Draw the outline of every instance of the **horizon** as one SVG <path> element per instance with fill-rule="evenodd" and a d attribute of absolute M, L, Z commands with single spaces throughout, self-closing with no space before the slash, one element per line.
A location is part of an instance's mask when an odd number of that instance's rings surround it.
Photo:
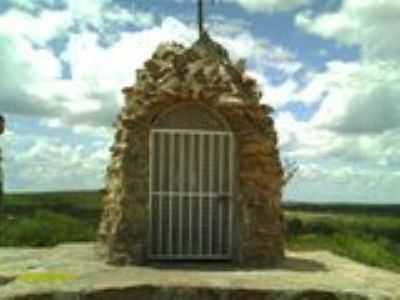
<path fill-rule="evenodd" d="M 296 162 L 300 170 L 284 190 L 283 201 L 318 203 L 377 204 L 400 204 L 400 75 L 400 42 L 390 37 L 400 33 L 400 1 L 315 0 L 225 0 L 213 6 L 206 1 L 206 27 L 212 38 L 228 49 L 233 60 L 246 59 L 248 73 L 255 77 L 263 91 L 262 103 L 270 105 L 275 109 L 273 116 L 278 134 L 281 159 Z M 140 68 L 162 42 L 175 41 L 189 47 L 198 37 L 196 1 L 174 0 L 96 0 L 5 0 L 0 3 L 0 111 L 6 118 L 6 132 L 0 139 L 4 160 L 6 194 L 25 191 L 50 192 L 78 189 L 93 190 L 103 187 L 106 168 L 110 160 L 109 149 L 114 139 L 114 130 L 111 126 L 123 104 L 122 88 L 135 83 L 135 70 Z"/>
<path fill-rule="evenodd" d="M 361 200 L 357 200 L 349 202 L 327 201 L 326 200 L 322 201 L 310 201 L 304 200 L 288 199 L 282 198 L 282 204 L 317 205 L 326 205 L 330 206 L 331 205 L 335 206 L 336 205 L 349 205 L 362 206 L 366 205 L 377 206 L 400 206 L 400 203 L 386 202 L 370 202 Z M 100 193 L 104 188 L 94 189 L 72 190 L 74 189 L 68 190 L 40 190 L 34 191 L 24 190 L 5 193 L 5 196 L 23 196 L 43 194 L 64 194 L 87 193 Z"/>

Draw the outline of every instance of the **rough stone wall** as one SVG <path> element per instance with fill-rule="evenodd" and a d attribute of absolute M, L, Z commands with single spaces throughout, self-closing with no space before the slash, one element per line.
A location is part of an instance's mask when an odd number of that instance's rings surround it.
<path fill-rule="evenodd" d="M 148 130 L 140 125 L 133 123 L 127 124 L 123 120 L 119 120 L 116 125 L 117 129 L 115 137 L 115 142 L 111 150 L 112 154 L 111 164 L 107 170 L 105 194 L 103 198 L 103 214 L 99 232 L 99 236 L 106 246 L 108 260 L 113 263 L 118 264 L 126 264 L 130 263 L 141 264 L 144 262 L 147 223 L 146 214 L 146 208 L 148 196 Z"/>
<path fill-rule="evenodd" d="M 281 191 L 283 172 L 277 148 L 277 139 L 272 118 L 268 115 L 268 111 L 263 105 L 226 105 L 219 111 L 229 120 L 236 137 L 238 160 L 239 186 L 236 197 L 236 219 L 239 227 L 238 264 L 248 267 L 256 267 L 271 266 L 276 264 L 284 258 L 283 217 L 281 207 Z"/>
<path fill-rule="evenodd" d="M 276 145 L 277 139 L 270 113 L 272 108 L 258 103 L 261 96 L 255 81 L 246 75 L 242 63 L 233 64 L 224 49 L 205 35 L 189 49 L 174 43 L 160 46 L 150 60 L 145 63 L 145 69 L 137 71 L 137 82 L 133 87 L 125 88 L 126 104 L 115 124 L 116 128 L 115 142 L 111 150 L 112 154 L 111 164 L 107 171 L 105 194 L 103 200 L 103 215 L 98 234 L 110 262 L 122 264 L 128 263 L 143 264 L 145 260 L 148 221 L 147 216 L 148 186 L 148 146 L 149 132 L 157 118 L 167 109 L 181 103 L 200 103 L 220 114 L 229 124 L 236 137 L 238 169 L 238 184 L 235 194 L 235 205 L 238 240 L 236 262 L 242 266 L 257 267 L 270 266 L 283 259 L 283 220 L 280 205 L 283 174 Z"/>

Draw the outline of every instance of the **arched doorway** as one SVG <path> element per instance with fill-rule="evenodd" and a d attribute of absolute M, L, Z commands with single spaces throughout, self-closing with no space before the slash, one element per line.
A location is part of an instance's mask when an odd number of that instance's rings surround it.
<path fill-rule="evenodd" d="M 150 163 L 149 224 L 149 239 L 148 256 L 151 259 L 191 260 L 232 259 L 233 210 L 234 172 L 234 157 L 235 147 L 234 136 L 225 120 L 215 112 L 200 104 L 181 104 L 173 107 L 165 112 L 156 120 L 150 133 Z"/>

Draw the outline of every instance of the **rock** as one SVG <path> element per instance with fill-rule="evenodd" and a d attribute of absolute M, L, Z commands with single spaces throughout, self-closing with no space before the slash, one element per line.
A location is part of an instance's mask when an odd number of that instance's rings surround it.
<path fill-rule="evenodd" d="M 185 265 L 178 268 L 171 265 L 155 265 L 147 267 L 130 266 L 118 267 L 105 264 L 94 243 L 65 244 L 54 248 L 35 249 L 25 248 L 0 248 L 0 300 L 67 299 L 95 300 L 124 299 L 135 299 L 158 300 L 165 299 L 220 300 L 238 299 L 283 300 L 366 299 L 400 299 L 400 275 L 376 268 L 365 266 L 345 258 L 336 256 L 326 251 L 300 252 L 287 252 L 287 259 L 271 270 L 238 270 L 227 264 L 212 265 Z M 267 243 L 256 247 L 258 250 L 275 246 Z"/>

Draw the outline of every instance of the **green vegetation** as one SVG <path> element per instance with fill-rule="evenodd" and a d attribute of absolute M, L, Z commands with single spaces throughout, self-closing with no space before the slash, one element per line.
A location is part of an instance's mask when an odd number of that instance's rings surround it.
<path fill-rule="evenodd" d="M 90 241 L 95 240 L 96 236 L 97 226 L 100 214 L 100 196 L 98 192 L 86 192 L 64 193 L 39 193 L 6 195 L 4 202 L 5 204 L 5 214 L 0 222 L 0 246 L 53 246 L 62 242 L 85 241 Z"/>
<path fill-rule="evenodd" d="M 327 250 L 339 255 L 345 256 L 365 264 L 385 268 L 393 271 L 400 272 L 400 218 L 393 213 L 399 207 L 389 206 L 369 209 L 367 205 L 361 208 L 358 213 L 353 211 L 349 212 L 349 207 L 344 206 L 342 212 L 339 206 L 335 207 L 334 212 L 329 212 L 326 207 L 321 207 L 319 212 L 317 206 L 313 205 L 312 212 L 306 210 L 300 211 L 301 207 L 297 207 L 293 210 L 288 206 L 286 217 L 288 225 L 287 241 L 289 249 L 306 251 L 319 250 Z M 11 195 L 7 195 L 5 201 L 6 205 L 5 209 L 6 213 L 0 223 L 0 246 L 54 246 L 61 242 L 88 241 L 95 240 L 97 228 L 101 211 L 100 206 L 100 192 L 80 192 L 78 193 L 46 193 Z"/>
<path fill-rule="evenodd" d="M 309 251 L 316 250 L 328 250 L 336 254 L 348 257 L 356 261 L 373 266 L 385 268 L 393 271 L 400 272 L 400 219 L 395 217 L 387 216 L 378 216 L 339 214 L 328 214 L 297 212 L 288 212 L 287 217 L 289 230 L 288 239 L 288 243 L 289 249 Z"/>
<path fill-rule="evenodd" d="M 4 200 L 6 212 L 12 215 L 18 215 L 25 216 L 34 214 L 36 210 L 45 210 L 57 213 L 70 215 L 85 220 L 93 221 L 93 220 L 97 219 L 100 213 L 100 192 L 96 191 L 86 191 L 82 192 L 59 192 L 37 193 L 15 194 L 6 195 Z"/>
<path fill-rule="evenodd" d="M 29 283 L 43 283 L 62 282 L 76 280 L 78 277 L 72 274 L 66 273 L 61 273 L 41 272 L 33 272 L 29 273 L 25 273 L 20 275 L 16 278 L 16 280 Z"/>
<path fill-rule="evenodd" d="M 0 246 L 54 246 L 62 242 L 83 241 L 90 241 L 95 239 L 95 234 L 96 230 L 94 224 L 88 224 L 70 216 L 43 210 L 37 211 L 31 216 L 12 218 L 6 218 L 0 225 Z"/>

